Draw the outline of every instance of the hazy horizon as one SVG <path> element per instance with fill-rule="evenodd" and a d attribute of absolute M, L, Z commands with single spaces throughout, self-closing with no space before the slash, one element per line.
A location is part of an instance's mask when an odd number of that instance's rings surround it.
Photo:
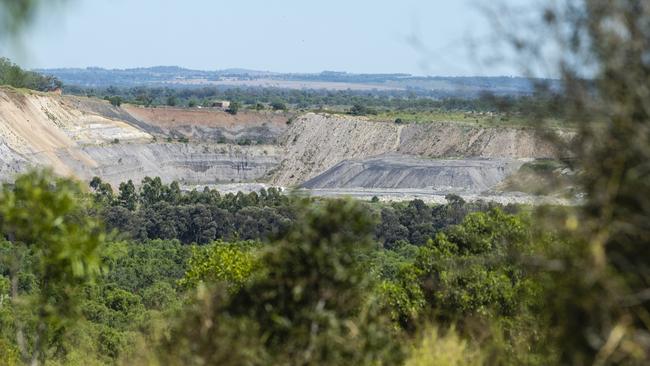
<path fill-rule="evenodd" d="M 357 74 L 404 73 L 419 76 L 521 76 L 520 70 L 505 63 L 487 64 L 471 52 L 467 44 L 483 38 L 490 30 L 487 20 L 479 10 L 475 0 L 464 0 L 455 2 L 406 0 L 398 5 L 386 0 L 349 3 L 339 0 L 318 3 L 284 0 L 271 4 L 258 0 L 230 3 L 219 1 L 192 0 L 182 2 L 170 0 L 114 1 L 73 0 L 59 9 L 48 9 L 40 14 L 35 24 L 21 39 L 21 48 L 2 43 L 2 53 L 25 67 L 42 69 L 99 67 L 107 69 L 119 69 L 173 66 L 196 70 L 244 69 L 282 73 L 319 73 L 323 71 L 337 71 Z"/>
<path fill-rule="evenodd" d="M 427 75 L 422 75 L 400 72 L 385 72 L 377 73 L 351 72 L 344 70 L 323 70 L 308 72 L 291 72 L 293 71 L 280 72 L 272 70 L 264 70 L 236 67 L 232 67 L 216 69 L 202 69 L 188 68 L 177 65 L 160 65 L 142 66 L 119 68 L 110 68 L 92 65 L 79 67 L 35 67 L 30 70 L 55 70 L 78 69 L 82 70 L 95 68 L 110 71 L 119 71 L 143 69 L 164 68 L 179 68 L 184 70 L 206 72 L 240 71 L 247 72 L 254 72 L 274 74 L 312 74 L 314 75 L 331 72 L 338 73 L 345 73 L 353 75 L 379 75 L 383 74 L 388 75 L 403 74 L 413 77 L 468 78 L 479 78 L 483 77 L 490 78 L 500 78 L 504 77 L 511 78 L 529 78 L 527 76 L 498 74 L 492 75 L 475 75 L 471 74 L 465 75 L 447 75 L 443 74 Z"/>

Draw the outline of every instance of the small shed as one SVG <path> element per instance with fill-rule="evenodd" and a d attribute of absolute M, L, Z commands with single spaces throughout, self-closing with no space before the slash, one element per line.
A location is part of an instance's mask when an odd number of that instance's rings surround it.
<path fill-rule="evenodd" d="M 218 101 L 213 101 L 212 106 L 213 107 L 219 108 L 225 110 L 229 108 L 231 103 L 229 102 L 231 101 L 216 100 Z"/>

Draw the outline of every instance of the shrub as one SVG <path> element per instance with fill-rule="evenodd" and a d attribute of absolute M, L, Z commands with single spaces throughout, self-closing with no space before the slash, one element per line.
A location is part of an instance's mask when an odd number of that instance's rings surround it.
<path fill-rule="evenodd" d="M 238 112 L 240 108 L 240 104 L 237 102 L 233 101 L 232 103 L 231 101 L 229 108 L 225 111 L 228 113 L 232 115 L 236 115 Z"/>
<path fill-rule="evenodd" d="M 286 110 L 288 109 L 286 104 L 282 102 L 278 101 L 274 101 L 276 102 L 271 103 L 271 108 L 272 106 L 273 110 Z"/>
<path fill-rule="evenodd" d="M 484 364 L 480 350 L 473 347 L 466 341 L 459 337 L 454 328 L 449 329 L 443 335 L 436 327 L 428 327 L 425 331 L 421 339 L 411 351 L 409 356 L 404 365 L 407 366 L 469 366 L 474 365 L 478 366 Z"/>

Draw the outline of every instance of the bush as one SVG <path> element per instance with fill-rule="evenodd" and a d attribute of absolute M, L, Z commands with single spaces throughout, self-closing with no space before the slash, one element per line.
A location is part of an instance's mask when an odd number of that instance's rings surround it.
<path fill-rule="evenodd" d="M 407 366 L 469 366 L 474 365 L 479 366 L 484 364 L 480 350 L 474 348 L 465 340 L 461 339 L 453 328 L 442 334 L 436 327 L 427 327 L 422 338 L 412 350 L 404 365 Z"/>
<path fill-rule="evenodd" d="M 229 108 L 225 111 L 228 113 L 232 115 L 236 115 L 238 112 L 240 108 L 240 104 L 237 102 L 233 101 L 232 103 L 231 101 Z"/>
<path fill-rule="evenodd" d="M 184 286 L 195 287 L 202 282 L 209 284 L 221 283 L 225 284 L 228 288 L 236 290 L 242 287 L 250 278 L 259 265 L 258 260 L 252 250 L 260 245 L 253 242 L 225 243 L 218 241 L 206 247 L 195 248 L 191 257 L 188 263 L 189 268 L 184 277 L 179 283 Z"/>
<path fill-rule="evenodd" d="M 147 309 L 162 310 L 170 308 L 172 305 L 180 303 L 178 295 L 172 286 L 166 282 L 157 282 L 150 287 L 144 290 L 142 297 L 142 302 Z"/>
<path fill-rule="evenodd" d="M 110 102 L 111 105 L 115 107 L 120 107 L 123 101 L 121 97 L 117 96 L 106 96 L 104 99 Z"/>
<path fill-rule="evenodd" d="M 276 101 L 270 104 L 273 110 L 286 110 L 288 109 L 286 104 L 282 102 L 278 101 Z"/>
<path fill-rule="evenodd" d="M 181 353 L 183 359 L 190 356 L 200 362 L 225 364 L 224 356 L 238 361 L 255 356 L 257 364 L 368 365 L 399 364 L 403 357 L 398 335 L 384 309 L 379 306 L 372 295 L 373 281 L 358 258 L 372 247 L 372 222 L 361 205 L 350 201 L 327 201 L 322 205 L 300 208 L 300 221 L 261 258 L 261 273 L 231 297 L 218 290 L 206 298 L 211 299 L 185 315 L 167 345 L 172 355 Z"/>
<path fill-rule="evenodd" d="M 376 115 L 377 111 L 366 106 L 358 103 L 355 103 L 352 107 L 348 112 L 348 114 L 355 115 L 355 116 L 372 115 Z"/>

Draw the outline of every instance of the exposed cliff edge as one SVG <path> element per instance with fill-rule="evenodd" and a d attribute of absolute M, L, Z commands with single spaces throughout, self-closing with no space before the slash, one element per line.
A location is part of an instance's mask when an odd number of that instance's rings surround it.
<path fill-rule="evenodd" d="M 545 140 L 533 129 L 509 127 L 486 128 L 476 125 L 451 122 L 434 122 L 426 124 L 399 125 L 392 123 L 371 121 L 364 118 L 310 113 L 295 119 L 280 140 L 285 150 L 283 160 L 273 177 L 273 182 L 282 185 L 295 185 L 313 178 L 324 172 L 344 160 L 368 158 L 384 154 L 394 153 L 431 158 L 468 158 L 517 159 L 552 158 L 557 156 L 557 152 L 553 145 Z"/>
<path fill-rule="evenodd" d="M 125 105 L 122 109 L 138 121 L 139 125 L 157 135 L 180 137 L 186 137 L 196 141 L 205 141 L 239 143 L 276 144 L 278 137 L 287 129 L 287 122 L 293 115 L 289 113 L 278 111 L 249 111 L 243 110 L 235 115 L 213 108 L 196 108 L 158 107 L 154 108 Z"/>
<path fill-rule="evenodd" d="M 97 166 L 96 162 L 79 148 L 88 145 L 108 144 L 112 141 L 146 141 L 152 136 L 122 121 L 108 118 L 97 113 L 92 113 L 72 105 L 74 100 L 49 93 L 41 93 L 2 87 L 0 91 L 0 142 L 3 152 L 0 158 L 0 176 L 7 179 L 14 173 L 26 170 L 31 165 L 49 165 L 56 173 L 69 175 L 77 173 L 69 165 L 67 160 L 73 160 L 91 169 Z M 68 159 L 60 157 L 64 153 Z"/>
<path fill-rule="evenodd" d="M 244 111 L 236 116 L 214 109 L 115 107 L 102 100 L 36 92 L 0 87 L 0 180 L 9 181 L 18 173 L 35 166 L 49 166 L 57 173 L 87 179 L 97 175 L 114 184 L 130 179 L 137 182 L 146 176 L 159 176 L 165 181 L 177 180 L 187 186 L 220 183 L 263 182 L 283 186 L 302 186 L 318 189 L 357 188 L 410 188 L 449 187 L 477 191 L 493 187 L 505 179 L 525 159 L 552 158 L 557 155 L 555 149 L 532 129 L 509 127 L 482 127 L 478 125 L 453 122 L 399 125 L 394 123 L 372 121 L 362 117 L 308 113 L 294 118 L 282 112 L 261 111 Z"/>
<path fill-rule="evenodd" d="M 151 134 L 162 133 L 162 129 L 139 120 L 123 109 L 112 106 L 107 102 L 95 99 L 64 96 L 0 87 L 0 179 L 7 181 L 13 179 L 16 173 L 23 172 L 33 166 L 48 166 L 60 175 L 73 175 L 85 180 L 98 175 L 114 184 L 130 179 L 137 182 L 145 176 L 160 176 L 167 181 L 176 180 L 189 183 L 241 182 L 258 180 L 279 163 L 277 148 L 272 145 L 243 146 L 207 142 L 193 143 L 175 143 L 157 142 Z"/>

